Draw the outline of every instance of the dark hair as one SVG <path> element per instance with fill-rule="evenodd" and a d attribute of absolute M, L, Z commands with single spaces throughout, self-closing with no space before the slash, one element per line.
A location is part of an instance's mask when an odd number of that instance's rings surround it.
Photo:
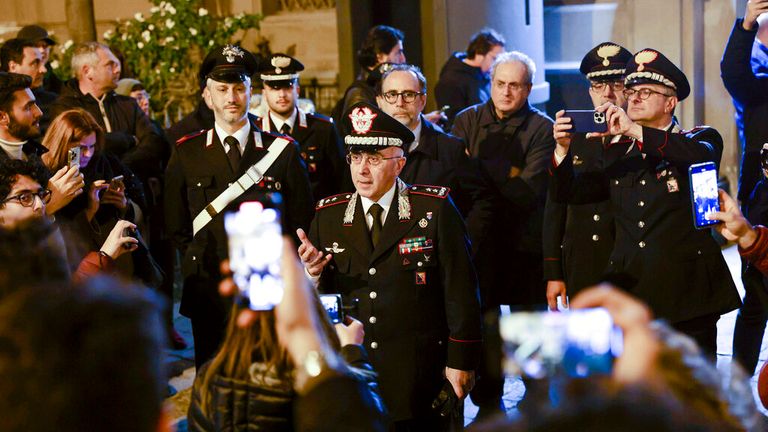
<path fill-rule="evenodd" d="M 418 66 L 407 64 L 391 64 L 389 68 L 385 71 L 381 78 L 376 85 L 376 90 L 377 94 L 381 94 L 382 90 L 383 81 L 390 75 L 394 72 L 401 71 L 413 73 L 419 82 L 420 88 L 421 91 L 426 93 L 427 87 L 426 79 Z"/>
<path fill-rule="evenodd" d="M 24 54 L 23 52 L 25 47 L 32 47 L 33 45 L 30 41 L 19 39 L 8 39 L 0 48 L 0 71 L 9 72 L 9 62 L 12 61 L 20 65 L 23 61 Z"/>
<path fill-rule="evenodd" d="M 45 219 L 35 219 L 21 222 L 13 228 L 0 228 L 0 300 L 12 293 L 41 284 L 53 284 L 69 280 L 70 272 L 64 255 L 59 246 L 52 239 L 55 227 Z"/>
<path fill-rule="evenodd" d="M 32 83 L 32 78 L 26 75 L 0 71 L 0 110 L 9 114 L 12 110 L 13 104 L 15 100 L 15 92 L 29 88 Z"/>
<path fill-rule="evenodd" d="M 468 59 L 472 59 L 477 55 L 485 55 L 496 46 L 505 47 L 505 40 L 501 34 L 490 28 L 483 28 L 483 29 L 474 34 L 471 38 L 466 53 Z"/>
<path fill-rule="evenodd" d="M 30 156 L 29 160 L 19 160 L 11 159 L 0 162 L 0 201 L 4 200 L 10 193 L 19 175 L 28 176 L 44 187 L 47 185 L 50 175 L 48 170 L 39 158 Z M 0 208 L 4 206 L 4 204 L 0 204 Z"/>
<path fill-rule="evenodd" d="M 90 430 L 131 431 L 148 432 L 157 430 L 165 388 L 163 355 L 164 333 L 161 322 L 159 298 L 144 287 L 128 286 L 111 278 L 91 278 L 79 287 L 60 282 L 58 287 L 43 285 L 15 292 L 0 303 L 0 430 L 38 432 L 54 430 L 66 432 Z"/>
<path fill-rule="evenodd" d="M 377 64 L 377 54 L 388 54 L 399 42 L 404 40 L 404 35 L 402 31 L 392 27 L 384 25 L 379 25 L 370 29 L 364 42 L 358 52 L 358 62 L 364 68 L 369 69 Z"/>

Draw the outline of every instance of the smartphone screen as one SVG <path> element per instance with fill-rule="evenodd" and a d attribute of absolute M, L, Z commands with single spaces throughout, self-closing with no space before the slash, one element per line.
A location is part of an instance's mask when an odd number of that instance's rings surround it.
<path fill-rule="evenodd" d="M 503 316 L 500 322 L 500 328 L 505 354 L 504 367 L 507 374 L 520 374 L 534 378 L 541 378 L 563 373 L 573 377 L 583 377 L 595 374 L 609 373 L 612 369 L 614 358 L 621 354 L 623 338 L 620 329 L 614 327 L 612 318 L 604 308 L 570 310 L 563 312 L 523 312 L 513 313 Z"/>
<path fill-rule="evenodd" d="M 123 175 L 119 175 L 115 177 L 114 177 L 110 180 L 109 189 L 116 191 L 120 191 L 124 190 L 125 187 L 124 182 L 124 177 Z"/>
<path fill-rule="evenodd" d="M 319 296 L 323 306 L 327 312 L 331 322 L 334 324 L 343 323 L 342 306 L 342 301 L 341 294 L 322 294 Z"/>
<path fill-rule="evenodd" d="M 80 150 L 81 152 L 79 145 L 68 150 L 67 156 L 68 162 L 68 166 L 71 167 L 75 166 L 79 167 L 80 165 Z"/>
<path fill-rule="evenodd" d="M 224 223 L 228 238 L 229 262 L 235 283 L 239 288 L 239 299 L 242 304 L 254 310 L 272 310 L 283 298 L 283 283 L 281 269 L 281 258 L 283 247 L 283 241 L 279 209 L 267 207 L 263 203 L 256 201 L 242 203 L 238 211 L 225 213 Z"/>
<path fill-rule="evenodd" d="M 572 128 L 570 132 L 576 133 L 607 132 L 608 128 L 604 113 L 597 112 L 593 110 L 566 110 L 564 115 L 571 119 Z"/>
<path fill-rule="evenodd" d="M 720 210 L 718 195 L 717 170 L 716 166 L 714 162 L 705 162 L 707 163 L 696 164 L 689 167 L 689 174 L 694 226 L 698 229 L 704 229 L 720 222 L 719 221 L 706 219 L 706 215 Z"/>

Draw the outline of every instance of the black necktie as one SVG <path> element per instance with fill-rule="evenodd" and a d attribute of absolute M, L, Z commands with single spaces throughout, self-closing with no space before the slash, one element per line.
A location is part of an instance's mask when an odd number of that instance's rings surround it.
<path fill-rule="evenodd" d="M 224 143 L 228 145 L 229 149 L 227 152 L 227 156 L 232 170 L 236 172 L 239 166 L 240 161 L 241 157 L 238 139 L 232 136 L 228 136 L 224 139 Z"/>
<path fill-rule="evenodd" d="M 370 232 L 372 244 L 375 247 L 378 243 L 382 228 L 381 216 L 383 211 L 383 209 L 378 203 L 373 203 L 367 212 L 373 217 L 373 221 Z"/>
<path fill-rule="evenodd" d="M 289 124 L 285 123 L 284 123 L 280 129 L 280 132 L 285 135 L 290 135 L 291 128 Z"/>

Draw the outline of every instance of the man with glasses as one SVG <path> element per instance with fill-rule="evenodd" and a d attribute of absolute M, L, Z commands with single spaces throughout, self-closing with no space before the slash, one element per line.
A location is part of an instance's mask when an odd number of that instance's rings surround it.
<path fill-rule="evenodd" d="M 711 161 L 719 164 L 723 148 L 722 138 L 716 130 L 705 126 L 686 131 L 680 129 L 674 117 L 674 111 L 678 103 L 689 95 L 690 87 L 685 74 L 661 53 L 652 49 L 643 49 L 627 63 L 624 94 L 628 102 L 627 110 L 608 102 L 596 109 L 605 114 L 609 132 L 591 135 L 610 137 L 604 153 L 605 172 L 609 181 L 609 188 L 602 187 L 606 177 L 580 174 L 574 171 L 575 160 L 566 136 L 558 135 L 553 161 L 553 195 L 557 201 L 586 202 L 610 198 L 616 213 L 616 242 L 609 261 L 607 277 L 648 304 L 657 317 L 668 320 L 676 329 L 692 337 L 706 353 L 713 357 L 716 353 L 717 323 L 720 315 L 739 307 L 740 301 L 730 273 L 717 244 L 708 230 L 698 230 L 693 226 L 688 167 L 692 164 Z"/>
<path fill-rule="evenodd" d="M 42 163 L 18 160 L 0 161 L 0 196 L 4 197 L 0 203 L 0 225 L 4 228 L 14 228 L 21 223 L 36 219 L 42 219 L 45 215 L 45 205 L 51 201 L 51 191 L 40 185 L 47 184 L 49 175 Z"/>
<path fill-rule="evenodd" d="M 597 284 L 605 271 L 613 246 L 615 234 L 613 213 L 608 200 L 592 203 L 556 203 L 549 193 L 547 199 L 543 232 L 544 262 L 544 276 L 547 281 L 547 302 L 551 310 L 556 310 L 558 296 L 563 306 L 568 304 L 567 296 L 572 297 L 582 289 Z M 628 50 L 614 43 L 606 42 L 596 46 L 585 55 L 581 63 L 580 70 L 590 82 L 589 95 L 595 108 L 608 102 L 626 109 L 626 100 L 623 95 L 625 67 L 632 55 Z M 569 131 L 572 127 L 571 121 L 562 109 L 556 115 L 554 134 L 571 140 L 570 149 L 575 162 L 574 170 L 581 174 L 602 172 L 604 137 L 586 139 L 584 135 L 573 136 Z M 608 184 L 607 178 L 603 184 L 607 190 Z"/>
<path fill-rule="evenodd" d="M 346 171 L 344 164 L 344 153 L 340 138 L 331 118 L 319 114 L 303 112 L 298 106 L 300 88 L 299 83 L 300 72 L 304 70 L 304 65 L 293 57 L 278 53 L 272 55 L 260 65 L 260 76 L 263 81 L 262 97 L 266 102 L 269 111 L 256 122 L 263 131 L 283 134 L 295 139 L 300 149 L 300 154 L 305 163 L 309 177 L 314 201 L 349 189 L 341 189 L 344 178 L 341 173 Z"/>
<path fill-rule="evenodd" d="M 425 119 L 422 113 L 426 103 L 426 79 L 417 66 L 405 64 L 396 64 L 383 74 L 377 93 L 377 102 L 380 109 L 405 125 L 414 135 L 414 141 L 403 145 L 407 155 L 405 166 L 399 176 L 402 180 L 410 184 L 426 184 L 450 187 L 452 197 L 462 215 L 473 221 L 490 220 L 492 209 L 490 192 L 485 191 L 478 175 L 472 171 L 462 140 L 441 130 Z M 472 227 L 483 225 L 479 222 L 468 225 Z M 476 234 L 470 231 L 470 239 Z"/>
<path fill-rule="evenodd" d="M 542 250 L 542 224 L 548 179 L 546 171 L 554 146 L 551 130 L 553 121 L 543 113 L 530 105 L 528 98 L 531 91 L 535 68 L 534 62 L 524 53 L 513 51 L 498 55 L 491 68 L 491 99 L 485 103 L 471 106 L 456 116 L 452 133 L 465 140 L 469 153 L 481 176 L 491 184 L 492 198 L 495 205 L 491 220 L 478 227 L 476 221 L 469 221 L 478 272 L 480 280 L 481 306 L 487 320 L 492 320 L 500 314 L 500 305 L 508 304 L 518 308 L 529 308 L 546 303 Z M 497 370 L 484 373 L 482 377 L 472 395 L 473 402 L 481 408 L 480 417 L 500 412 L 504 378 Z M 488 346 L 485 353 L 491 360 L 480 364 L 495 364 L 501 361 L 498 357 L 499 347 Z"/>
<path fill-rule="evenodd" d="M 319 201 L 308 237 L 301 231 L 299 253 L 309 276 L 319 280 L 319 291 L 325 293 L 341 293 L 348 312 L 364 323 L 365 343 L 378 376 L 383 398 L 393 420 L 395 431 L 446 430 L 450 422 L 464 423 L 460 400 L 472 389 L 480 348 L 480 319 L 476 277 L 469 256 L 469 245 L 462 220 L 448 195 L 448 188 L 439 186 L 409 185 L 398 178 L 406 163 L 403 148 L 414 140 L 413 134 L 399 122 L 373 106 L 359 101 L 344 115 L 345 127 L 352 132 L 344 138 L 351 151 L 347 157 L 356 192 L 333 196 Z M 437 398 L 437 409 L 431 408 Z"/>

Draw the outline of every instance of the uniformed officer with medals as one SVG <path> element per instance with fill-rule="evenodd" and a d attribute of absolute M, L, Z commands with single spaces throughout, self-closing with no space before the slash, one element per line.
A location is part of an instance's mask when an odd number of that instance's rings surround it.
<path fill-rule="evenodd" d="M 259 68 L 260 77 L 263 82 L 262 96 L 268 107 L 268 112 L 257 121 L 262 130 L 286 135 L 295 139 L 300 148 L 300 153 L 306 165 L 315 201 L 342 191 L 343 173 L 347 171 L 344 162 L 344 152 L 339 135 L 331 118 L 320 114 L 304 112 L 297 106 L 300 88 L 298 80 L 304 65 L 294 58 L 287 55 L 278 53 L 270 56 Z"/>
<path fill-rule="evenodd" d="M 557 203 L 552 199 L 550 187 L 545 209 L 543 229 L 544 273 L 547 284 L 547 298 L 550 309 L 557 308 L 557 296 L 563 305 L 567 305 L 567 296 L 573 297 L 582 289 L 593 285 L 599 282 L 607 266 L 614 243 L 615 231 L 613 214 L 609 200 L 586 203 Z M 605 42 L 596 46 L 583 57 L 579 70 L 590 82 L 589 94 L 594 108 L 609 102 L 626 109 L 626 100 L 623 95 L 625 67 L 633 55 L 628 50 L 613 42 Z M 556 114 L 554 129 L 555 139 L 569 140 L 574 172 L 584 175 L 602 176 L 604 143 L 608 138 L 598 137 L 587 139 L 584 134 L 571 134 L 572 123 L 563 110 Z M 608 190 L 608 179 L 604 178 L 602 188 Z"/>
<path fill-rule="evenodd" d="M 356 192 L 328 197 L 319 201 L 309 235 L 300 234 L 303 243 L 298 250 L 309 275 L 319 279 L 319 290 L 324 293 L 341 293 L 345 303 L 365 326 L 365 345 L 378 376 L 383 397 L 394 422 L 394 430 L 446 430 L 451 420 L 464 421 L 460 401 L 472 389 L 480 348 L 480 316 L 476 276 L 470 260 L 468 238 L 461 217 L 449 197 L 447 187 L 406 184 L 397 177 L 405 164 L 403 146 L 415 140 L 409 129 L 376 107 L 365 102 L 358 102 L 344 115 L 345 126 L 351 133 L 344 138 L 349 148 L 348 161 Z"/>
<path fill-rule="evenodd" d="M 616 241 L 608 265 L 608 278 L 650 305 L 656 316 L 667 320 L 678 330 L 692 337 L 707 354 L 714 356 L 716 351 L 717 323 L 720 315 L 739 307 L 740 299 L 719 247 L 708 230 L 697 230 L 693 223 L 687 167 L 693 164 L 710 161 L 719 164 L 723 148 L 722 138 L 714 128 L 703 126 L 687 131 L 681 130 L 673 116 L 677 104 L 689 95 L 690 87 L 685 74 L 661 53 L 653 49 L 644 49 L 633 55 L 626 68 L 624 93 L 628 102 L 627 111 L 609 102 L 596 109 L 604 113 L 608 124 L 608 133 L 587 136 L 611 136 L 604 153 L 605 168 L 609 181 L 609 196 L 616 213 Z M 599 185 L 589 185 L 594 176 L 579 175 L 574 168 L 575 160 L 567 142 L 559 140 L 555 151 L 553 168 L 555 197 L 560 202 L 608 199 Z"/>
<path fill-rule="evenodd" d="M 311 191 L 306 171 L 297 146 L 290 138 L 260 131 L 254 116 L 247 114 L 251 93 L 251 75 L 257 70 L 257 61 L 251 53 L 238 46 L 228 45 L 214 48 L 206 57 L 200 72 L 206 81 L 203 96 L 207 105 L 214 111 L 215 123 L 213 128 L 186 135 L 177 141 L 166 171 L 165 210 L 167 229 L 183 257 L 181 268 L 184 283 L 180 312 L 192 320 L 196 366 L 200 366 L 214 354 L 222 339 L 230 307 L 217 294 L 217 285 L 220 279 L 219 264 L 227 255 L 227 238 L 224 229 L 222 212 L 240 202 L 259 199 L 266 192 L 281 192 L 284 198 L 284 225 L 291 230 L 308 227 L 313 215 Z"/>

